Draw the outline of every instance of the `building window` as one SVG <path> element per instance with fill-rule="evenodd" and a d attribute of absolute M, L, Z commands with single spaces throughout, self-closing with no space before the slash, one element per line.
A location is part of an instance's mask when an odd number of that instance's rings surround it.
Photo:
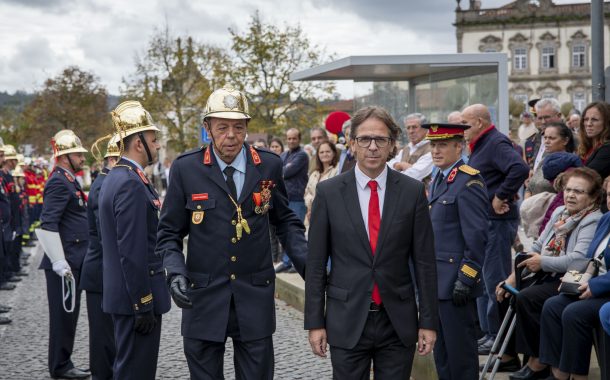
<path fill-rule="evenodd" d="M 572 46 L 572 66 L 575 68 L 582 68 L 586 67 L 586 46 L 583 44 L 576 44 Z"/>
<path fill-rule="evenodd" d="M 553 47 L 548 46 L 542 48 L 542 68 L 546 70 L 553 69 L 556 67 L 555 56 L 555 48 Z"/>
<path fill-rule="evenodd" d="M 586 105 L 586 94 L 583 92 L 574 92 L 572 98 L 572 103 L 575 109 L 579 110 L 581 112 L 583 111 Z"/>
<path fill-rule="evenodd" d="M 513 51 L 514 70 L 526 70 L 527 68 L 527 52 L 526 48 L 515 48 Z"/>

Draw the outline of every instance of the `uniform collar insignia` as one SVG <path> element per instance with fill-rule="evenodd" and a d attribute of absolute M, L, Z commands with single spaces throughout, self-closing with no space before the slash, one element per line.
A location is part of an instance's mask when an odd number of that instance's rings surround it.
<path fill-rule="evenodd" d="M 454 181 L 458 171 L 458 168 L 456 167 L 454 167 L 451 171 L 447 179 L 447 183 L 452 183 Z"/>
<path fill-rule="evenodd" d="M 204 158 L 203 163 L 206 165 L 212 165 L 211 152 L 211 146 L 209 146 L 205 149 L 204 154 Z"/>
<path fill-rule="evenodd" d="M 144 184 L 148 185 L 149 183 L 149 182 L 145 174 L 138 168 L 136 168 L 136 171 L 139 176 Z"/>
<path fill-rule="evenodd" d="M 258 153 L 253 146 L 250 146 L 250 152 L 252 157 L 253 163 L 257 166 L 262 163 L 262 161 Z"/>

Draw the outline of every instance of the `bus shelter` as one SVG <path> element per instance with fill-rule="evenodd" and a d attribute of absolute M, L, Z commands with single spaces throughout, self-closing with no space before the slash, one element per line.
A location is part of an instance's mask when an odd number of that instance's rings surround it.
<path fill-rule="evenodd" d="M 456 110 L 461 110 L 467 105 L 481 103 L 489 107 L 492 117 L 492 121 L 503 133 L 508 134 L 509 127 L 507 55 L 503 53 L 492 53 L 470 54 L 461 53 L 455 54 L 405 55 L 373 56 L 351 56 L 312 68 L 293 73 L 289 79 L 296 81 L 352 81 L 354 92 L 353 106 L 355 110 L 368 105 L 379 105 L 389 110 L 397 122 L 408 113 L 421 112 L 432 122 L 446 122 L 448 114 Z"/>

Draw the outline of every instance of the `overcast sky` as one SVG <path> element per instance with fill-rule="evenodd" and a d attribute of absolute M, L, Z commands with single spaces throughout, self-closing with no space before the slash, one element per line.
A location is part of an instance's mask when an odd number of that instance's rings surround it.
<path fill-rule="evenodd" d="M 336 54 L 337 58 L 353 55 L 456 53 L 455 28 L 451 25 L 455 18 L 456 0 L 189 0 L 0 0 L 0 91 L 24 90 L 30 92 L 40 88 L 46 78 L 57 75 L 65 66 L 76 65 L 95 73 L 111 94 L 118 94 L 122 78 L 134 72 L 134 55 L 143 52 L 155 28 L 162 28 L 167 23 L 174 34 L 189 34 L 201 41 L 229 48 L 229 27 L 242 31 L 246 29 L 250 16 L 258 9 L 265 22 L 299 24 L 311 41 Z M 485 9 L 507 4 L 509 0 L 481 0 Z M 556 0 L 556 3 L 582 2 L 587 0 Z M 462 7 L 467 8 L 468 0 L 462 0 Z"/>

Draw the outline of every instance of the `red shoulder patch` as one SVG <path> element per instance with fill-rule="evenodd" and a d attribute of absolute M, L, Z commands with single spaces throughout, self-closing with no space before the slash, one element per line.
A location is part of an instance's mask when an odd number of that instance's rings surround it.
<path fill-rule="evenodd" d="M 206 165 L 212 165 L 211 156 L 210 150 L 211 150 L 209 146 L 205 149 L 204 154 L 204 158 L 203 163 Z"/>
<path fill-rule="evenodd" d="M 261 159 L 257 151 L 251 146 L 250 147 L 250 151 L 254 164 L 257 165 L 261 164 Z"/>
<path fill-rule="evenodd" d="M 149 182 L 145 174 L 138 168 L 136 170 L 143 183 L 147 184 L 147 186 Z"/>

